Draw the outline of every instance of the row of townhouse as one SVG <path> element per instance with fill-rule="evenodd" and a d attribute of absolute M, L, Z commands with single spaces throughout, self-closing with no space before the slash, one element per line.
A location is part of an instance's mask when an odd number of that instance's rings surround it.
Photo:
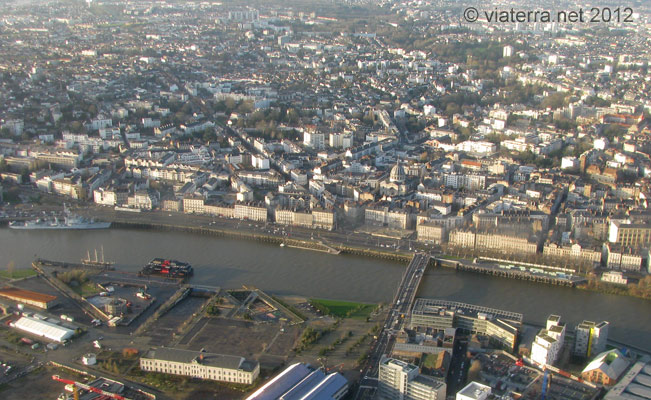
<path fill-rule="evenodd" d="M 162 204 L 164 209 L 172 211 L 182 211 L 186 213 L 203 214 L 211 215 L 220 217 L 231 218 L 261 222 L 265 222 L 272 216 L 267 207 L 261 204 L 249 203 L 237 203 L 231 206 L 229 205 L 207 203 L 204 197 L 195 195 L 186 195 L 179 204 L 179 200 L 164 200 Z M 303 227 L 317 229 L 333 230 L 335 226 L 336 216 L 334 211 L 317 208 L 307 211 L 300 211 L 278 208 L 273 213 L 273 217 L 275 222 L 282 225 Z"/>

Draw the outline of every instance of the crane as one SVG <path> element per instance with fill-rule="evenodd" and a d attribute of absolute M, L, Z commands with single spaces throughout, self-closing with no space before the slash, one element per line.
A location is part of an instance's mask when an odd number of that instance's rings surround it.
<path fill-rule="evenodd" d="M 545 368 L 544 370 L 544 374 L 542 383 L 541 400 L 546 400 L 547 398 L 547 392 L 548 390 L 551 385 L 551 375 L 549 370 Z"/>
<path fill-rule="evenodd" d="M 57 375 L 53 375 L 52 379 L 59 382 L 72 385 L 73 389 L 73 394 L 74 400 L 79 400 L 78 387 L 82 389 L 90 391 L 117 400 L 131 400 L 121 395 L 105 391 L 101 389 L 79 382 L 62 378 Z"/>
<path fill-rule="evenodd" d="M 329 368 L 326 368 L 326 373 L 330 373 L 329 372 L 338 368 L 340 373 L 344 365 L 344 363 L 340 363 L 342 364 L 339 364 Z"/>

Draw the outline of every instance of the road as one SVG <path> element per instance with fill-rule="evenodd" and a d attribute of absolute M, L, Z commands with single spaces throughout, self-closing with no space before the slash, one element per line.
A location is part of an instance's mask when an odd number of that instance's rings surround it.
<path fill-rule="evenodd" d="M 117 211 L 110 207 L 93 205 L 89 205 L 73 211 L 75 213 L 100 220 L 130 223 L 157 224 L 183 227 L 223 229 L 259 235 L 282 236 L 294 239 L 320 241 L 327 245 L 340 244 L 346 246 L 392 252 L 412 253 L 416 251 L 416 243 L 408 239 L 398 239 L 386 237 L 379 237 L 360 232 L 329 231 L 280 225 L 270 222 L 260 222 L 204 215 L 162 211 L 145 211 L 138 213 L 133 212 Z"/>
<path fill-rule="evenodd" d="M 372 346 L 368 357 L 362 368 L 359 388 L 355 398 L 358 400 L 372 398 L 377 388 L 379 364 L 383 356 L 389 354 L 395 341 L 395 333 L 401 331 L 407 319 L 425 270 L 430 260 L 430 255 L 425 253 L 416 253 L 404 273 L 385 322 L 378 335 L 378 338 Z"/>
<path fill-rule="evenodd" d="M 467 376 L 467 372 L 469 368 L 469 361 L 466 356 L 467 348 L 468 346 L 466 341 L 456 340 L 450 365 L 447 382 L 448 385 L 447 390 L 448 393 L 455 393 L 462 389 L 466 381 Z"/>

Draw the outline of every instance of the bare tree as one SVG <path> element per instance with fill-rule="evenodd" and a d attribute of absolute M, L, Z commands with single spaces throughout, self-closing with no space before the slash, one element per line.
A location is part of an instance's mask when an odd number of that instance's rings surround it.
<path fill-rule="evenodd" d="M 9 261 L 6 268 L 7 268 L 7 271 L 10 278 L 13 278 L 13 276 L 15 269 L 15 263 L 12 259 L 12 261 Z"/>

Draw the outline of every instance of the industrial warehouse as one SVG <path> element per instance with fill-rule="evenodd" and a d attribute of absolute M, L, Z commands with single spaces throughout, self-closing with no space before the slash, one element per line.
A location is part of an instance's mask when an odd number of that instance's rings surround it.
<path fill-rule="evenodd" d="M 74 334 L 73 330 L 64 327 L 51 322 L 30 317 L 23 316 L 11 324 L 12 327 L 43 338 L 60 343 L 71 338 Z"/>
<path fill-rule="evenodd" d="M 0 288 L 0 296 L 15 301 L 43 309 L 48 309 L 56 304 L 56 296 L 49 295 L 26 290 L 9 287 Z"/>
<path fill-rule="evenodd" d="M 195 351 L 162 347 L 155 349 L 151 349 L 146 356 L 140 358 L 140 368 L 144 371 L 149 371 L 180 375 L 212 380 L 245 384 L 252 384 L 259 374 L 260 368 L 258 362 L 246 360 L 242 357 Z"/>
<path fill-rule="evenodd" d="M 345 377 L 338 373 L 327 374 L 319 369 L 314 370 L 308 365 L 301 363 L 297 363 L 290 366 L 249 396 L 246 400 L 302 400 L 313 399 L 336 400 L 342 399 L 348 392 L 348 383 Z"/>

